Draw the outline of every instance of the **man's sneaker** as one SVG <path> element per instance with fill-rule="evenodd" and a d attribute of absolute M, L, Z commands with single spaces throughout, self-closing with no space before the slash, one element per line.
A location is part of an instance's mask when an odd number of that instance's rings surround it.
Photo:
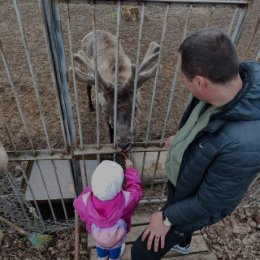
<path fill-rule="evenodd" d="M 124 254 L 125 248 L 126 247 L 124 242 L 121 247 L 120 257 Z"/>
<path fill-rule="evenodd" d="M 177 244 L 178 245 L 174 245 L 171 249 L 171 251 L 174 251 L 182 254 L 186 254 L 185 255 L 190 253 L 190 244 L 186 245 L 188 246 L 182 247 L 181 246 Z"/>

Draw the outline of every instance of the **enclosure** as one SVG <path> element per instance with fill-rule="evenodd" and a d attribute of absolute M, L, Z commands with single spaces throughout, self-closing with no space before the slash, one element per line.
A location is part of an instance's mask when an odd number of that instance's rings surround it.
<path fill-rule="evenodd" d="M 52 231 L 71 227 L 74 222 L 73 199 L 89 181 L 93 170 L 98 163 L 105 159 L 115 160 L 123 165 L 123 159 L 116 141 L 116 129 L 111 144 L 104 112 L 99 106 L 98 83 L 96 79 L 93 94 L 95 112 L 88 111 L 87 85 L 76 80 L 73 55 L 81 49 L 81 41 L 86 34 L 93 31 L 95 36 L 97 30 L 105 30 L 116 36 L 116 46 L 115 59 L 118 60 L 120 43 L 133 64 L 139 67 L 144 57 L 150 42 L 154 41 L 160 45 L 155 76 L 138 89 L 136 77 L 134 83 L 134 100 L 132 106 L 130 129 L 133 137 L 130 155 L 142 175 L 144 194 L 141 204 L 161 202 L 165 199 L 165 177 L 163 171 L 165 156 L 164 139 L 175 133 L 182 115 L 191 97 L 179 79 L 179 69 L 177 65 L 177 54 L 179 45 L 185 37 L 198 30 L 209 27 L 217 27 L 226 31 L 236 45 L 241 60 L 260 60 L 259 1 L 241 0 L 175 0 L 161 1 L 157 0 L 143 1 L 76 1 L 40 0 L 36 1 L 24 0 L 0 0 L 0 48 L 1 52 L 0 73 L 0 140 L 8 152 L 9 164 L 4 176 L 0 176 L 0 213 L 27 230 Z M 112 123 L 115 130 L 117 123 L 118 61 L 115 67 L 114 107 L 115 115 Z M 137 92 L 140 92 L 139 115 L 134 114 Z M 138 13 L 121 11 L 130 10 L 135 6 Z M 93 43 L 94 63 L 97 54 Z"/>

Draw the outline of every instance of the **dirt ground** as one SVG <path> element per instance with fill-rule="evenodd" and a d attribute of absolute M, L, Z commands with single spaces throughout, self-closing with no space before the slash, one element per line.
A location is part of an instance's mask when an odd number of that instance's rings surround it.
<path fill-rule="evenodd" d="M 1 5 L 0 14 L 0 30 L 2 46 L 7 59 L 21 108 L 29 130 L 26 134 L 17 106 L 2 60 L 0 64 L 0 98 L 1 108 L 0 113 L 4 118 L 17 150 L 33 149 L 28 141 L 31 137 L 35 149 L 47 149 L 45 136 L 25 53 L 14 9 L 11 0 L 6 1 L 0 0 Z M 51 74 L 51 67 L 44 37 L 42 22 L 37 2 L 25 1 L 19 1 L 22 20 L 27 41 L 30 52 L 36 79 L 39 89 L 40 101 L 42 105 L 49 137 L 52 148 L 63 148 L 64 144 L 58 106 Z M 177 50 L 182 38 L 183 30 L 189 6 L 172 5 L 169 10 L 166 31 L 166 37 L 162 45 L 162 67 L 157 84 L 156 94 L 152 114 L 151 130 L 149 134 L 149 140 L 156 140 L 160 139 L 166 112 L 175 69 Z M 228 32 L 229 23 L 235 10 L 233 6 L 226 7 L 216 6 L 210 19 L 212 7 L 204 6 L 193 6 L 188 25 L 187 35 L 205 27 L 209 20 L 209 26 L 217 26 Z M 141 46 L 141 60 L 144 55 L 151 40 L 160 43 L 161 39 L 163 19 L 166 11 L 165 5 L 150 5 L 146 7 Z M 78 51 L 80 47 L 80 40 L 92 29 L 91 10 L 90 6 L 85 4 L 70 4 L 70 22 L 73 51 Z M 86 87 L 84 84 L 78 83 L 78 103 L 84 144 L 96 143 L 96 113 L 88 112 Z M 259 13 L 259 1 L 255 5 L 243 30 L 241 39 L 238 45 L 238 50 L 242 60 L 247 59 L 253 59 L 256 55 L 260 40 L 260 31 L 258 30 L 247 53 L 248 40 L 251 36 Z M 139 124 L 135 126 L 134 141 L 144 141 L 146 136 L 147 122 L 150 109 L 154 80 L 151 80 L 141 88 L 141 114 L 139 120 Z M 166 129 L 166 136 L 175 132 L 188 100 L 188 93 L 184 86 L 178 81 L 175 91 L 173 103 Z M 134 63 L 136 59 L 139 22 L 131 22 L 121 19 L 120 36 L 122 47 Z M 97 7 L 97 29 L 104 29 L 112 33 L 116 34 L 116 10 L 114 5 L 102 5 Z M 69 52 L 66 8 L 65 4 L 60 4 L 61 20 L 68 66 L 71 65 Z M 74 115 L 74 122 L 77 133 L 77 140 L 79 143 L 79 131 L 72 77 L 69 75 Z M 100 137 L 101 143 L 109 143 L 107 126 L 101 113 L 100 124 Z M 14 150 L 4 126 L 0 123 L 0 139 L 8 150 Z"/>
<path fill-rule="evenodd" d="M 32 150 L 29 139 L 32 139 L 34 149 L 46 149 L 47 145 L 26 57 L 14 9 L 11 0 L 0 0 L 0 37 L 4 52 L 7 59 L 21 108 L 25 117 L 29 130 L 29 135 L 25 131 L 14 95 L 2 61 L 0 63 L 0 139 L 8 151 L 14 150 L 3 123 L 5 122 L 17 150 Z M 18 2 L 20 7 L 22 20 L 39 90 L 40 99 L 46 120 L 47 129 L 52 148 L 64 148 L 65 144 L 61 126 L 56 94 L 51 72 L 51 67 L 44 37 L 41 15 L 36 1 L 23 0 Z M 255 206 L 238 210 L 228 219 L 205 230 L 205 238 L 213 251 L 218 255 L 219 259 L 259 259 L 259 218 L 255 217 L 259 212 L 259 206 Z M 152 125 L 148 140 L 160 140 L 175 69 L 177 50 L 182 38 L 185 21 L 189 6 L 172 5 L 169 10 L 166 31 L 166 38 L 162 45 L 162 68 L 158 80 L 152 116 Z M 40 253 L 30 247 L 28 241 L 10 230 L 4 237 L 0 255 L 0 259 L 73 259 L 73 231 L 60 232 L 56 235 L 55 244 L 45 252 Z M 165 5 L 147 5 L 141 44 L 141 58 L 143 57 L 151 41 L 161 42 L 163 20 L 166 9 Z M 260 32 L 259 27 L 248 50 L 248 43 L 259 17 L 260 9 L 260 2 L 255 0 L 237 47 L 241 60 L 249 60 L 255 58 L 260 41 Z M 76 52 L 80 47 L 80 40 L 92 29 L 91 12 L 90 6 L 86 4 L 71 4 L 70 11 L 73 50 Z M 96 113 L 89 113 L 86 86 L 78 83 L 79 108 L 84 144 L 96 144 Z M 188 92 L 179 80 L 175 90 L 174 99 L 166 129 L 166 136 L 175 133 L 188 100 Z M 134 141 L 144 141 L 146 134 L 154 81 L 151 80 L 141 88 L 141 114 L 139 120 L 139 124 L 135 126 Z M 136 58 L 139 22 L 121 20 L 120 37 L 123 48 L 134 63 Z M 192 10 L 188 25 L 188 34 L 206 27 L 213 7 L 204 5 L 195 5 Z M 101 5 L 97 10 L 97 29 L 104 29 L 112 33 L 116 34 L 116 10 L 114 5 Z M 230 21 L 235 10 L 233 6 L 226 7 L 222 6 L 216 6 L 209 22 L 209 26 L 216 26 L 228 31 Z M 68 67 L 71 65 L 68 41 L 66 6 L 60 3 L 60 10 L 66 56 Z M 74 115 L 74 121 L 77 133 L 77 142 L 79 143 L 79 131 L 72 77 L 69 75 L 71 93 Z M 105 123 L 103 114 L 101 114 L 100 123 L 100 137 L 101 143 L 109 143 L 108 131 Z M 82 259 L 86 259 L 86 235 L 81 239 Z"/>

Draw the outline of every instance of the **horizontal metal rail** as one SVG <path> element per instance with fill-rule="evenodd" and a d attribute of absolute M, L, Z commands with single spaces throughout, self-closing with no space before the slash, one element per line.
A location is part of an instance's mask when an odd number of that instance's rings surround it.
<path fill-rule="evenodd" d="M 102 154 L 121 153 L 120 149 L 116 149 L 110 144 L 104 144 L 106 145 L 101 145 L 100 149 L 96 149 L 94 145 L 90 145 L 86 147 L 88 148 L 82 150 L 76 149 L 74 150 L 74 154 L 75 156 L 82 155 L 101 154 Z M 144 146 L 146 146 L 144 142 L 136 143 L 134 143 L 132 144 L 131 153 L 144 152 L 151 152 L 166 151 L 167 149 L 160 146 L 158 141 L 157 141 L 152 144 L 150 142 L 150 146 L 146 147 Z"/>
<path fill-rule="evenodd" d="M 76 156 L 89 155 L 95 155 L 116 153 L 120 153 L 122 151 L 116 147 L 115 149 L 113 144 L 106 144 L 100 145 L 100 148 L 97 148 L 95 144 L 90 145 L 86 145 L 84 149 L 76 148 L 69 154 L 67 150 L 55 149 L 52 150 L 53 154 L 49 154 L 48 150 L 35 150 L 34 152 L 25 150 L 16 150 L 16 152 L 8 152 L 9 161 L 22 161 L 33 160 L 31 161 L 40 160 L 56 160 L 60 159 L 65 160 L 71 159 Z M 156 140 L 157 141 L 151 141 L 147 147 L 146 146 L 145 142 L 137 142 L 132 144 L 131 153 L 144 152 L 151 152 L 166 151 L 166 148 L 160 146 L 160 142 Z"/>
<path fill-rule="evenodd" d="M 50 155 L 48 150 L 36 150 L 32 151 L 22 150 L 17 150 L 14 152 L 7 152 L 9 161 L 22 161 L 33 160 L 31 161 L 40 160 L 48 160 L 67 159 L 71 159 L 72 157 L 72 155 L 67 153 L 69 152 L 66 150 L 64 150 L 54 149 L 52 155 L 51 153 Z"/>
<path fill-rule="evenodd" d="M 130 0 L 122 0 L 121 2 L 122 4 L 127 3 L 125 4 L 134 3 L 138 4 L 141 3 L 163 3 L 182 4 L 239 4 L 243 5 L 245 4 L 249 4 L 250 0 L 139 0 L 141 1 L 134 0 L 136 1 Z M 108 4 L 114 4 L 118 1 L 116 0 L 110 0 L 112 1 L 106 0 L 96 0 L 93 2 L 97 3 Z M 86 2 L 86 0 L 75 0 L 71 2 L 77 4 L 87 3 Z M 66 0 L 61 0 L 58 2 L 66 2 Z M 94 1 L 90 0 L 88 2 L 90 3 Z"/>

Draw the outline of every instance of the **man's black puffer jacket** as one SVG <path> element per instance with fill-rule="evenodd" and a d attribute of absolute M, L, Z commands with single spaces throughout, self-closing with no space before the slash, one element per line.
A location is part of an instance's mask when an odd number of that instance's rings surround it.
<path fill-rule="evenodd" d="M 214 223 L 231 213 L 239 203 L 245 194 L 250 184 L 260 170 L 260 64 L 256 62 L 249 62 L 240 64 L 240 74 L 243 81 L 243 87 L 234 100 L 224 106 L 221 111 L 211 117 L 209 123 L 202 131 L 198 133 L 194 140 L 185 151 L 181 165 L 180 172 L 176 186 L 173 204 L 166 208 L 166 214 L 171 223 L 177 226 L 181 232 L 192 232 L 210 224 Z M 182 119 L 181 126 L 185 123 L 191 111 L 198 101 L 193 99 Z"/>

